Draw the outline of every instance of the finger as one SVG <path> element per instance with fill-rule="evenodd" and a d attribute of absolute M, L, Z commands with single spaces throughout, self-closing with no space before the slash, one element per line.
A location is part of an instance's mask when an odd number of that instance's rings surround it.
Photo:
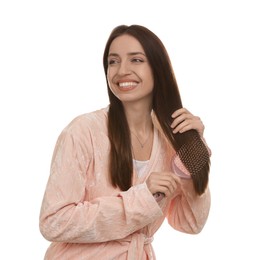
<path fill-rule="evenodd" d="M 204 130 L 204 126 L 194 123 L 190 123 L 184 122 L 186 123 L 183 123 L 178 126 L 174 129 L 173 128 L 173 133 L 175 134 L 179 132 L 179 133 L 183 133 L 190 130 L 195 130 L 201 135 L 203 135 Z"/>
<path fill-rule="evenodd" d="M 192 120 L 194 118 L 193 115 L 192 115 L 188 113 L 189 114 L 182 114 L 173 120 L 172 124 L 171 125 L 172 128 L 174 128 L 182 122 L 186 120 Z"/>
<path fill-rule="evenodd" d="M 174 193 L 177 188 L 177 184 L 178 183 L 174 182 L 169 185 L 164 186 L 163 189 L 163 193 L 164 193 L 166 197 L 171 197 Z"/>
<path fill-rule="evenodd" d="M 191 127 L 187 130 L 193 129 L 197 130 L 201 135 L 204 131 L 204 125 L 201 120 L 200 117 L 191 115 L 189 114 L 184 114 L 174 120 L 175 121 L 171 124 L 171 128 L 174 128 L 174 133 L 179 132 L 179 129 L 181 129 L 188 125 Z"/>
<path fill-rule="evenodd" d="M 185 132 L 194 129 L 192 130 L 197 130 L 197 132 L 202 133 L 204 128 L 204 126 L 196 122 L 191 122 L 187 120 L 185 121 L 180 124 L 175 128 L 173 129 L 173 133 L 183 133 Z"/>
<path fill-rule="evenodd" d="M 172 174 L 172 172 L 167 173 L 163 172 L 159 172 L 161 173 L 158 175 L 153 174 L 153 176 L 150 176 L 146 182 L 149 189 L 152 194 L 156 193 L 157 192 L 162 192 L 168 195 L 171 192 L 177 187 L 177 182 Z"/>
<path fill-rule="evenodd" d="M 189 127 L 187 128 L 191 129 L 191 126 L 188 121 L 183 121 L 183 122 L 176 126 L 173 130 L 173 132 L 174 134 L 180 132 L 181 134 L 183 129 Z"/>
<path fill-rule="evenodd" d="M 172 114 L 172 118 L 175 118 L 182 114 L 187 113 L 191 113 L 185 108 L 181 108 L 177 110 Z"/>
<path fill-rule="evenodd" d="M 159 190 L 160 188 L 162 192 L 163 191 L 166 195 L 173 194 L 174 191 L 176 190 L 177 186 L 179 180 L 174 178 L 174 177 L 171 172 L 170 174 L 170 178 L 162 181 L 162 182 L 158 183 L 160 184 Z"/>
<path fill-rule="evenodd" d="M 178 175 L 173 172 L 170 174 L 174 177 L 173 178 L 177 185 L 181 183 L 181 179 Z"/>
<path fill-rule="evenodd" d="M 183 133 L 188 131 L 194 128 L 191 127 L 191 125 L 186 125 L 181 127 L 180 125 L 180 128 L 173 130 L 173 133 L 179 133 L 177 132 L 182 133 Z"/>

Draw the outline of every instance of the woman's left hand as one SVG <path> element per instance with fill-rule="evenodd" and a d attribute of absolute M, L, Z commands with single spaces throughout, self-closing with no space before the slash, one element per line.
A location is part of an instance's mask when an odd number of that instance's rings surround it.
<path fill-rule="evenodd" d="M 172 130 L 173 128 L 173 133 L 183 133 L 189 130 L 193 129 L 197 131 L 200 135 L 201 136 L 203 136 L 204 130 L 204 125 L 199 117 L 192 114 L 186 109 L 184 108 L 182 108 L 177 110 L 172 114 L 172 118 L 174 119 L 172 124 L 171 125 Z"/>

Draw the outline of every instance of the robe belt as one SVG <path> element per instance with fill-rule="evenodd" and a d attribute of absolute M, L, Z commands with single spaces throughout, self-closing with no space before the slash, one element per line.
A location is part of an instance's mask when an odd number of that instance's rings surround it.
<path fill-rule="evenodd" d="M 150 245 L 153 240 L 153 237 L 147 237 L 145 234 L 141 233 L 134 233 L 123 239 L 119 239 L 118 241 L 123 242 L 129 242 L 130 244 L 128 250 L 128 260 L 141 260 L 143 259 L 144 251 L 144 247 L 148 245 Z M 149 246 L 147 251 L 146 252 L 148 256 L 148 259 L 150 260 L 154 259 L 152 254 L 152 250 L 150 246 Z"/>

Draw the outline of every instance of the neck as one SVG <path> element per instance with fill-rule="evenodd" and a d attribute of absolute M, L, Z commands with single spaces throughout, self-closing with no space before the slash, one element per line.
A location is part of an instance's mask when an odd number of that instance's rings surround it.
<path fill-rule="evenodd" d="M 133 158 L 137 160 L 144 161 L 149 160 L 149 159 L 151 155 L 153 140 L 153 126 L 151 121 L 149 126 L 146 125 L 148 124 L 142 125 L 143 132 L 135 130 L 136 128 L 134 130 L 130 129 L 131 135 L 131 143 L 132 147 Z"/>
<path fill-rule="evenodd" d="M 152 109 L 151 107 L 135 106 L 125 106 L 125 112 L 128 123 L 130 130 L 131 131 L 132 131 L 141 135 L 144 135 L 149 133 L 152 129 L 152 120 L 151 113 Z"/>
<path fill-rule="evenodd" d="M 125 113 L 128 123 L 131 134 L 132 151 L 134 159 L 143 161 L 149 159 L 151 154 L 153 138 L 153 127 L 152 118 L 151 114 L 152 108 L 150 104 L 147 105 L 142 102 L 137 103 L 123 104 L 124 106 Z"/>

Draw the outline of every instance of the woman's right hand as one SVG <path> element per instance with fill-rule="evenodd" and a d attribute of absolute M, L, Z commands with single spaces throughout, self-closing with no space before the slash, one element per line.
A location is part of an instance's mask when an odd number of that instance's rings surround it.
<path fill-rule="evenodd" d="M 172 197 L 174 193 L 177 188 L 178 183 L 180 182 L 180 178 L 171 172 L 152 172 L 146 181 L 147 186 L 150 191 L 153 195 L 157 193 L 163 193 L 167 198 Z"/>

